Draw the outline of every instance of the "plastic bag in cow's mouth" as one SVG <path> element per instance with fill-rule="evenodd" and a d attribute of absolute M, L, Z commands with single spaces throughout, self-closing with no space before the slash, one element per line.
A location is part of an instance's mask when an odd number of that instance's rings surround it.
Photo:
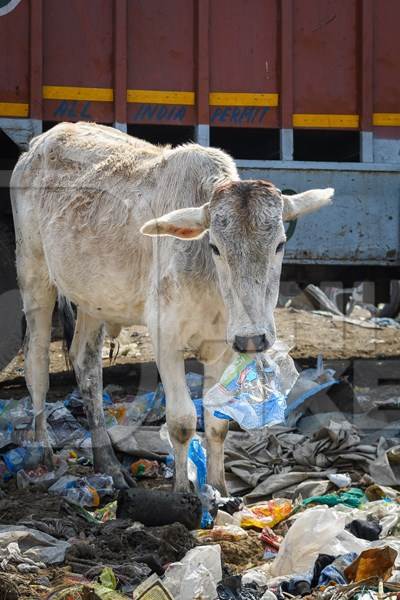
<path fill-rule="evenodd" d="M 204 399 L 204 406 L 217 417 L 223 419 L 235 420 L 243 429 L 250 430 L 268 427 L 281 423 L 285 420 L 286 398 L 298 376 L 294 363 L 288 353 L 288 348 L 281 343 L 277 343 L 273 348 L 265 353 L 249 354 L 237 354 L 232 362 L 225 370 L 219 382 L 208 391 Z"/>

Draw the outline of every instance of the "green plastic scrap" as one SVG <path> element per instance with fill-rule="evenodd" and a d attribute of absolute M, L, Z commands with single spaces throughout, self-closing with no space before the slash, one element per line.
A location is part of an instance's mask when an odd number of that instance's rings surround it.
<path fill-rule="evenodd" d="M 313 496 L 303 500 L 302 504 L 306 505 L 314 503 L 317 504 L 321 504 L 329 506 L 334 506 L 338 504 L 343 504 L 353 508 L 357 508 L 367 500 L 367 499 L 363 491 L 357 488 L 351 488 L 344 492 L 333 493 L 320 496 Z"/>
<path fill-rule="evenodd" d="M 117 588 L 117 579 L 111 567 L 105 567 L 102 571 L 99 577 L 99 579 L 102 585 L 103 586 L 109 589 L 114 590 Z"/>

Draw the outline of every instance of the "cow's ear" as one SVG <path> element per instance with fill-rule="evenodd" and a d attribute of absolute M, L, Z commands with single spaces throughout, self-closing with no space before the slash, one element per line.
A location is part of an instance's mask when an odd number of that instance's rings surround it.
<path fill-rule="evenodd" d="M 315 189 L 294 195 L 287 196 L 282 194 L 284 204 L 283 211 L 283 220 L 286 221 L 293 220 L 305 214 L 311 213 L 318 210 L 331 202 L 334 194 L 334 188 L 326 188 L 324 189 Z"/>
<path fill-rule="evenodd" d="M 192 207 L 175 210 L 156 219 L 153 219 L 145 223 L 140 230 L 142 234 L 152 236 L 171 236 L 186 240 L 192 240 L 201 238 L 209 228 L 209 204 L 207 203 L 200 207 Z"/>

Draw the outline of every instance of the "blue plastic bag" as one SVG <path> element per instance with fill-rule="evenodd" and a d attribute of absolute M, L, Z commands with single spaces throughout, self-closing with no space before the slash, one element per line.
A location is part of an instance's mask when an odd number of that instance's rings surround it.
<path fill-rule="evenodd" d="M 209 500 L 206 488 L 211 487 L 206 485 L 207 477 L 207 459 L 206 452 L 199 437 L 194 436 L 190 443 L 188 452 L 189 466 L 189 477 L 193 482 L 202 502 L 203 508 L 201 523 L 201 528 L 206 528 L 211 526 L 213 522 L 213 519 L 209 511 Z"/>
<path fill-rule="evenodd" d="M 321 391 L 328 388 L 340 382 L 335 376 L 335 371 L 332 369 L 325 369 L 324 367 L 322 355 L 318 355 L 316 368 L 310 368 L 301 372 L 289 395 L 288 404 L 286 411 L 286 417 L 298 410 L 307 399 L 315 395 Z"/>
<path fill-rule="evenodd" d="M 276 349 L 268 353 L 246 354 L 237 354 L 232 362 L 223 373 L 220 381 L 207 392 L 204 399 L 204 406 L 217 417 L 223 419 L 233 419 L 244 429 L 249 430 L 272 426 L 285 421 L 286 397 L 297 378 L 298 374 L 293 362 L 283 345 L 279 345 Z"/>

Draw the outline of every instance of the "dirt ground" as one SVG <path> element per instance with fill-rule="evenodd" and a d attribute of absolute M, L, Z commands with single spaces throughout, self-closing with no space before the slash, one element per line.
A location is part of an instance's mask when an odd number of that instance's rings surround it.
<path fill-rule="evenodd" d="M 280 308 L 275 310 L 278 337 L 291 348 L 291 354 L 294 359 L 314 358 L 321 354 L 326 359 L 375 358 L 400 356 L 400 330 L 393 327 L 378 327 L 367 321 L 359 321 L 327 314 L 287 308 Z M 136 326 L 123 330 L 115 343 L 113 361 L 109 357 L 111 340 L 107 339 L 103 351 L 103 364 L 105 368 L 111 364 L 124 365 L 135 363 L 150 363 L 154 361 L 153 349 L 150 338 L 145 327 Z M 50 373 L 64 373 L 68 371 L 61 341 L 56 341 L 51 343 L 50 358 Z M 0 382 L 11 381 L 23 377 L 23 356 L 21 352 L 0 374 Z"/>
<path fill-rule="evenodd" d="M 392 327 L 379 327 L 368 321 L 359 320 L 322 313 L 282 308 L 275 311 L 278 337 L 287 343 L 292 349 L 290 353 L 294 359 L 317 357 L 320 353 L 327 360 L 359 358 L 373 358 L 395 356 L 400 356 L 400 329 Z"/>

